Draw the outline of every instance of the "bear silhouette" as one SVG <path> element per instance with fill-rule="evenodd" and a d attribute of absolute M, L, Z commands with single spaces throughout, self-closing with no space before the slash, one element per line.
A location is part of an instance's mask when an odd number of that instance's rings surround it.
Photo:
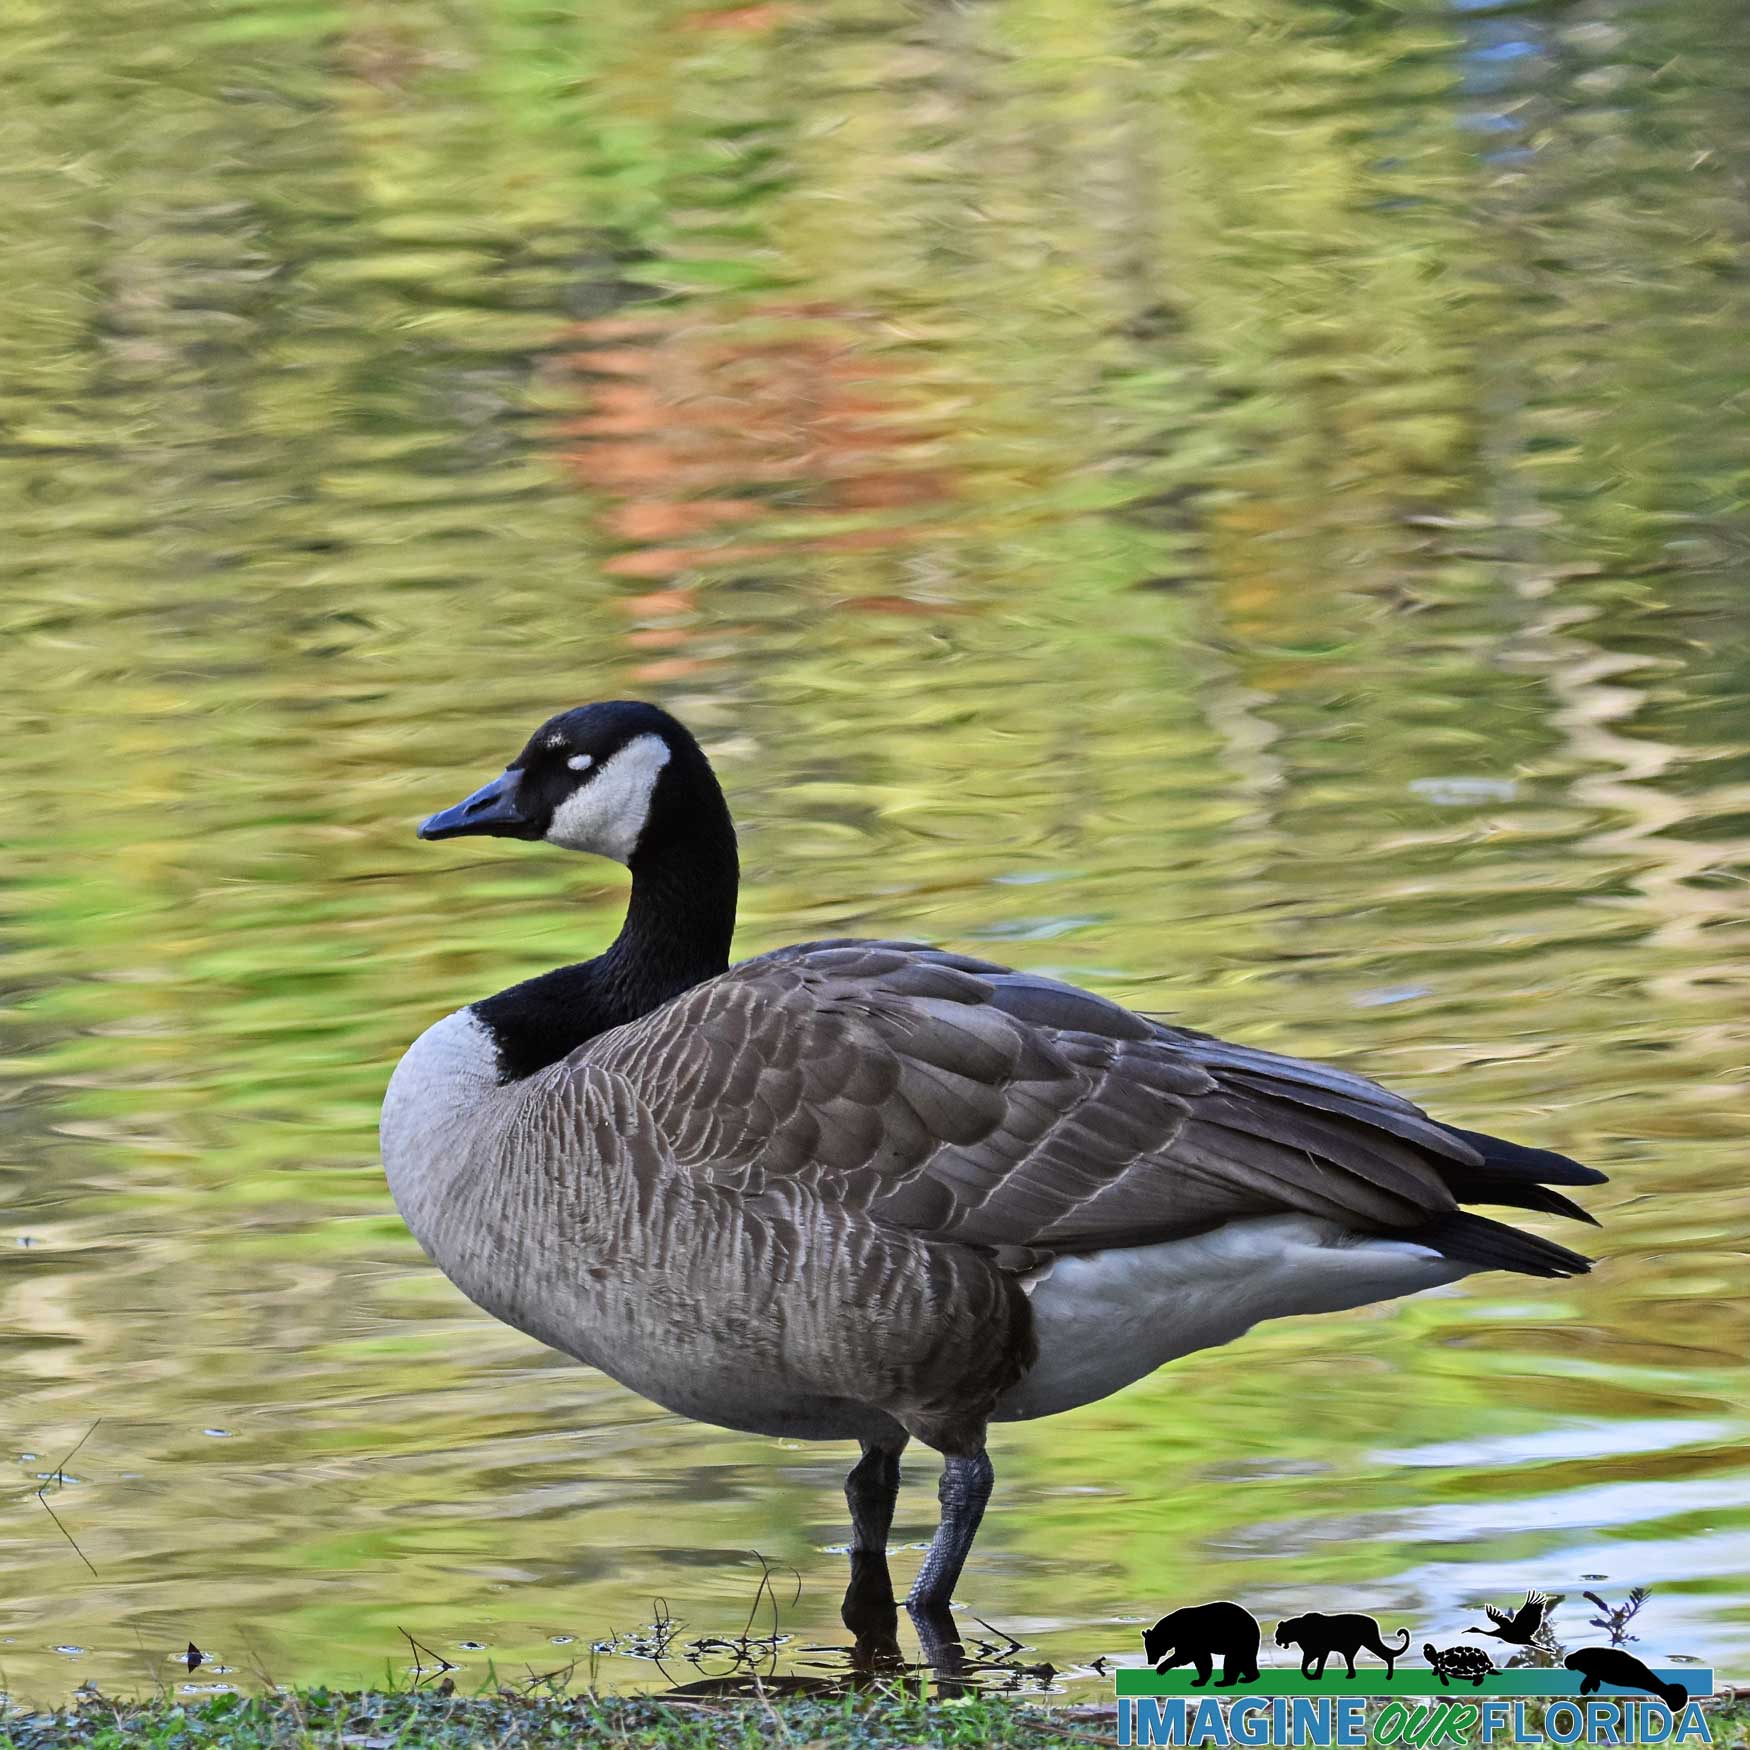
<path fill-rule="evenodd" d="M 1404 1654 L 1410 1643 L 1410 1631 L 1401 1627 L 1402 1643 L 1394 1649 L 1383 1643 L 1377 1621 L 1362 1613 L 1327 1614 L 1311 1612 L 1280 1622 L 1274 1636 L 1279 1647 L 1298 1643 L 1302 1650 L 1301 1674 L 1313 1681 L 1321 1680 L 1329 1657 L 1338 1652 L 1345 1658 L 1347 1677 L 1354 1678 L 1356 1654 L 1365 1648 L 1385 1660 L 1388 1680 L 1392 1677 L 1395 1658 Z"/>
<path fill-rule="evenodd" d="M 1567 1668 L 1582 1673 L 1581 1696 L 1596 1693 L 1604 1682 L 1622 1688 L 1640 1690 L 1655 1695 L 1674 1711 L 1680 1711 L 1688 1700 L 1688 1690 L 1681 1684 L 1664 1682 L 1643 1662 L 1623 1649 L 1611 1647 L 1582 1648 L 1568 1655 L 1564 1662 Z"/>
<path fill-rule="evenodd" d="M 1159 1671 L 1190 1663 L 1198 1671 L 1193 1687 L 1202 1687 L 1209 1682 L 1215 1659 L 1222 1659 L 1222 1676 L 1216 1687 L 1229 1687 L 1240 1681 L 1257 1681 L 1261 1629 L 1255 1618 L 1241 1606 L 1228 1600 L 1175 1609 L 1143 1633 L 1145 1657 Z"/>

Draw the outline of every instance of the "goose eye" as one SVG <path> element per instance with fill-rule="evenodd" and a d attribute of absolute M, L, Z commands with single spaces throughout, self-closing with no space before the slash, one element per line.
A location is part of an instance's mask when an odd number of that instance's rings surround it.
<path fill-rule="evenodd" d="M 588 770 L 594 763 L 594 757 L 588 754 L 576 754 L 569 757 L 566 762 L 569 768 L 580 773 Z"/>

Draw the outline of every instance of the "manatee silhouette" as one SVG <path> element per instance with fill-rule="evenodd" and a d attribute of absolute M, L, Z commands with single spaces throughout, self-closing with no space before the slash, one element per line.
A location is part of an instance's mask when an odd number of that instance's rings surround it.
<path fill-rule="evenodd" d="M 1688 1700 L 1688 1692 L 1682 1684 L 1664 1682 L 1643 1662 L 1623 1649 L 1611 1647 L 1581 1648 L 1568 1655 L 1564 1662 L 1567 1668 L 1584 1674 L 1579 1694 L 1586 1695 L 1596 1693 L 1604 1682 L 1625 1689 L 1640 1690 L 1657 1696 L 1672 1710 L 1681 1710 Z"/>

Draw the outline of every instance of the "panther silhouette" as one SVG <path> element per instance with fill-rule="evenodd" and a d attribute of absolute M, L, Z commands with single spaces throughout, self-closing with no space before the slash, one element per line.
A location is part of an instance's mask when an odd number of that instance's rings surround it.
<path fill-rule="evenodd" d="M 1257 1681 L 1261 1628 L 1251 1613 L 1232 1601 L 1218 1601 L 1171 1611 L 1143 1634 L 1145 1657 L 1158 1671 L 1185 1664 L 1194 1665 L 1198 1674 L 1192 1687 L 1204 1687 L 1209 1681 L 1216 1657 L 1223 1661 L 1221 1681 L 1215 1687 L 1229 1687 L 1240 1681 Z"/>
<path fill-rule="evenodd" d="M 1345 1659 L 1347 1677 L 1356 1676 L 1355 1657 L 1362 1649 L 1370 1650 L 1386 1662 L 1388 1681 L 1393 1675 L 1394 1661 L 1408 1649 L 1411 1637 L 1408 1628 L 1400 1628 L 1402 1643 L 1394 1649 L 1384 1643 L 1376 1620 L 1362 1613 L 1325 1614 L 1313 1611 L 1281 1622 L 1274 1636 L 1279 1647 L 1298 1643 L 1302 1649 L 1301 1674 L 1314 1681 L 1322 1679 L 1328 1658 L 1339 1652 Z"/>

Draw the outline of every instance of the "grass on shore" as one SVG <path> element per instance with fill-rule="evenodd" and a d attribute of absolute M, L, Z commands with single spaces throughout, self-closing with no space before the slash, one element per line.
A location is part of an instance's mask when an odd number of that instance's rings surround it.
<path fill-rule="evenodd" d="M 877 1750 L 883 1746 L 1000 1746 L 1015 1750 L 1090 1750 L 1115 1743 L 1111 1718 L 1081 1723 L 1049 1710 L 983 1694 L 945 1704 L 887 1691 L 825 1697 L 772 1697 L 763 1702 L 596 1696 L 592 1694 L 519 1696 L 507 1691 L 470 1697 L 426 1692 L 337 1692 L 317 1689 L 262 1696 L 223 1695 L 183 1704 L 167 1698 L 137 1704 L 89 1695 L 74 1709 L 0 1721 L 0 1750 L 454 1750 L 464 1746 L 492 1746 L 494 1750 L 543 1750 L 549 1746 L 615 1746 L 625 1750 L 751 1750 L 790 1745 L 805 1750 Z"/>
<path fill-rule="evenodd" d="M 543 1750 L 549 1746 L 616 1746 L 623 1750 L 880 1750 L 887 1746 L 996 1746 L 1006 1750 L 1100 1750 L 1116 1744 L 1114 1717 L 1107 1708 L 1048 1709 L 983 1693 L 947 1703 L 879 1689 L 850 1695 L 773 1697 L 751 1701 L 577 1695 L 453 1694 L 422 1692 L 342 1692 L 314 1689 L 253 1697 L 231 1693 L 184 1704 L 169 1698 L 134 1704 L 88 1694 L 76 1708 L 0 1721 L 0 1750 L 454 1750 L 487 1745 L 496 1750 Z M 1736 1699 L 1708 1712 L 1716 1750 L 1750 1748 L 1750 1702 Z"/>

